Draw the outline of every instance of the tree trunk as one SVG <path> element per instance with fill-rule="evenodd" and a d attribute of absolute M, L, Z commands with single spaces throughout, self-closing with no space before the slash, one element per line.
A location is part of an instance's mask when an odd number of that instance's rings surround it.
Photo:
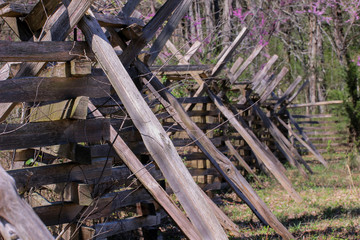
<path fill-rule="evenodd" d="M 222 34 L 223 36 L 222 41 L 225 46 L 223 47 L 230 45 L 231 33 L 231 32 L 230 13 L 231 9 L 232 0 L 225 0 L 224 3 L 223 7 L 222 24 L 223 22 Z"/>
<path fill-rule="evenodd" d="M 317 36 L 316 32 L 317 18 L 315 15 L 311 14 L 309 17 L 309 45 L 308 49 L 309 55 L 308 72 L 309 76 L 309 102 L 311 103 L 315 103 L 316 101 L 316 82 L 317 78 L 316 69 L 317 45 Z M 310 111 L 314 114 L 316 108 L 312 107 L 311 107 Z"/>

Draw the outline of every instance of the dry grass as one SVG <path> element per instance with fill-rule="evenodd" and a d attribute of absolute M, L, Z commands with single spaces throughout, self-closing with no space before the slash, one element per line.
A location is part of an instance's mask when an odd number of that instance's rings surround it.
<path fill-rule="evenodd" d="M 295 203 L 276 182 L 267 178 L 263 177 L 266 187 L 257 191 L 260 196 L 278 218 L 290 231 L 297 239 L 360 239 L 360 168 L 354 168 L 350 170 L 352 179 L 350 177 L 347 158 L 342 157 L 343 160 L 332 162 L 328 170 L 313 162 L 312 167 L 315 173 L 307 180 L 298 175 L 294 169 L 290 169 L 288 175 L 296 189 L 303 198 L 303 202 L 300 204 Z M 237 239 L 280 239 L 280 237 L 271 229 L 261 225 L 245 204 L 234 200 L 236 197 L 232 193 L 224 194 L 224 199 L 222 209 L 240 226 L 242 237 Z"/>

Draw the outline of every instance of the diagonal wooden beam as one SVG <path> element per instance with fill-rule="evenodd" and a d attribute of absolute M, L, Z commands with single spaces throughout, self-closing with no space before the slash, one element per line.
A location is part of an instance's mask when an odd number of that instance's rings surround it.
<path fill-rule="evenodd" d="M 171 14 L 184 0 L 179 1 L 177 0 L 167 0 L 165 3 L 156 14 L 143 29 L 140 37 L 131 41 L 128 48 L 126 48 L 124 52 L 120 58 L 123 63 L 125 67 L 128 67 L 134 60 L 149 41 L 153 38 L 157 31 L 163 24 L 168 18 Z"/>
<path fill-rule="evenodd" d="M 278 128 L 266 115 L 260 108 L 258 105 L 251 101 L 249 101 L 249 104 L 253 106 L 253 108 L 262 121 L 264 125 L 269 131 L 275 140 L 277 145 L 279 149 L 287 159 L 292 166 L 297 168 L 302 175 L 306 178 L 308 178 L 308 175 L 300 165 L 298 161 L 298 160 L 308 169 L 311 174 L 312 170 L 302 158 L 300 154 L 297 151 L 291 144 L 289 141 L 282 133 Z"/>
<path fill-rule="evenodd" d="M 0 234 L 6 239 L 42 239 L 47 240 L 54 239 L 43 223 L 33 210 L 29 204 L 25 202 L 25 200 L 21 199 L 17 192 L 14 180 L 11 176 L 7 174 L 5 170 L 0 166 L 0 196 L 1 194 L 0 203 Z"/>
<path fill-rule="evenodd" d="M 280 169 L 284 172 L 286 171 L 284 167 L 282 165 L 267 147 L 259 141 L 255 135 L 248 129 L 247 131 L 256 143 L 257 145 L 262 146 L 263 146 L 264 150 L 269 159 L 271 159 L 277 166 Z M 197 81 L 200 86 L 200 87 L 197 91 L 194 96 L 196 96 L 204 94 L 208 89 L 206 84 L 198 74 L 192 74 L 192 77 Z M 268 70 L 276 60 L 277 56 L 276 55 L 268 62 L 267 67 L 266 67 L 260 71 L 259 72 L 254 78 L 257 82 L 259 82 L 261 78 L 261 77 L 266 75 Z M 180 63 L 185 64 L 190 64 L 186 61 L 185 61 L 181 54 L 180 55 L 176 48 L 172 43 L 168 41 L 167 46 L 170 51 L 178 58 Z M 185 107 L 185 111 L 193 108 L 195 104 L 190 104 Z M 258 158 L 261 161 L 266 160 L 267 161 L 266 157 L 264 160 L 262 157 Z M 281 81 L 276 78 L 275 77 L 275 81 Z M 246 125 L 243 121 L 242 126 Z M 256 145 L 253 146 L 256 147 Z"/>
<path fill-rule="evenodd" d="M 274 90 L 286 74 L 287 74 L 288 70 L 286 67 L 284 67 L 271 83 L 267 86 L 266 85 L 266 90 L 262 93 L 259 100 L 259 104 L 261 104 L 266 101 L 266 100 Z"/>
<path fill-rule="evenodd" d="M 326 161 L 318 151 L 306 134 L 298 124 L 287 109 L 282 107 L 281 111 L 285 113 L 289 118 L 290 121 L 295 127 L 303 138 L 303 141 L 299 141 L 304 147 L 308 148 L 310 152 L 314 154 L 314 155 L 318 160 L 321 163 L 326 167 L 328 167 L 328 163 Z M 298 79 L 288 88 L 292 87 L 292 91 L 291 91 L 287 89 L 287 94 L 285 95 L 284 93 L 282 101 L 275 93 L 271 93 L 273 97 L 279 101 L 276 102 L 280 104 L 286 100 L 286 96 L 289 96 L 291 92 L 296 88 L 292 86 L 293 85 L 298 85 L 300 81 L 301 77 L 296 78 Z M 276 119 L 281 120 L 276 114 L 275 116 Z M 299 91 L 298 91 L 293 95 L 297 95 Z M 303 85 L 308 83 L 305 82 Z M 274 111 L 272 113 L 274 116 Z"/>
<path fill-rule="evenodd" d="M 274 164 L 285 172 L 284 168 L 281 164 L 271 152 L 268 148 L 264 152 L 256 154 L 257 158 L 263 162 L 279 181 L 286 190 L 296 199 L 300 201 L 300 197 L 293 188 L 290 182 L 283 173 L 279 171 L 275 168 L 269 168 L 269 166 L 272 166 L 272 162 Z M 235 118 L 229 121 L 244 138 L 243 133 L 244 134 L 248 134 L 245 139 L 250 146 L 254 152 L 262 145 L 257 139 L 254 134 L 250 133 L 244 129 L 242 125 Z M 264 68 L 255 75 L 253 87 L 255 88 L 260 85 L 261 79 L 266 75 L 268 71 L 278 58 L 275 54 L 268 62 Z M 198 93 L 202 94 L 207 91 L 209 95 L 211 94 L 215 96 L 208 88 L 206 84 L 198 74 L 192 74 L 192 75 L 200 85 L 200 87 L 197 92 Z M 167 45 L 171 52 L 179 59 L 180 63 L 186 63 L 176 49 L 174 45 L 169 42 L 168 41 Z M 221 106 L 224 115 L 232 116 L 232 113 L 225 108 L 225 106 Z M 306 177 L 306 173 L 301 167 L 300 170 Z M 291 160 L 296 161 L 289 155 L 285 155 Z M 218 97 L 216 101 L 221 101 Z M 227 55 L 224 52 L 223 56 Z M 219 108 L 221 104 L 217 107 Z M 294 162 L 294 166 L 296 165 Z"/>
<path fill-rule="evenodd" d="M 61 0 L 43 0 L 38 2 L 27 16 L 24 19 L 24 23 L 25 21 L 33 34 L 37 33 L 44 25 L 48 18 L 59 6 L 62 3 Z"/>
<path fill-rule="evenodd" d="M 110 126 L 110 141 L 116 152 L 119 156 L 145 187 L 153 197 L 165 210 L 180 228 L 189 239 L 201 239 L 201 238 L 197 230 L 176 205 L 169 196 L 166 192 L 158 183 L 131 150 L 117 133 L 114 127 Z M 90 102 L 89 109 L 93 116 L 102 118 L 103 117 L 99 110 L 92 104 Z"/>
<path fill-rule="evenodd" d="M 222 102 L 215 94 L 208 90 L 207 92 L 215 104 L 236 130 L 240 133 L 244 140 L 248 143 L 255 155 L 259 158 L 263 160 L 263 162 L 267 167 L 274 175 L 276 178 L 292 197 L 296 201 L 301 203 L 302 199 L 298 193 L 295 190 L 287 177 L 282 172 L 278 170 L 276 166 L 271 159 L 269 159 L 267 155 L 256 142 L 248 133 L 242 125 L 238 122 L 236 117 Z"/>
<path fill-rule="evenodd" d="M 237 59 L 232 66 L 230 70 L 230 72 L 233 76 L 235 73 L 240 67 L 244 60 L 242 57 L 238 57 Z"/>
<path fill-rule="evenodd" d="M 261 82 L 265 79 L 266 79 L 265 77 L 270 69 L 276 61 L 277 61 L 278 57 L 277 55 L 273 55 L 265 65 L 266 66 L 263 66 L 261 70 L 257 72 L 251 81 L 251 87 L 256 93 L 257 89 L 257 88 L 261 87 Z"/>
<path fill-rule="evenodd" d="M 321 163 L 325 162 L 325 160 L 322 160 L 322 156 L 320 159 L 319 156 L 321 156 L 319 152 L 311 146 L 308 142 L 310 142 L 309 141 L 308 137 L 307 140 L 304 140 L 288 126 L 279 116 L 276 116 L 276 118 L 281 125 L 285 127 L 288 131 L 290 131 L 293 136 L 306 148 L 316 157 L 320 160 Z M 307 137 L 306 134 L 305 136 Z M 327 166 L 326 164 L 325 166 Z"/>
<path fill-rule="evenodd" d="M 163 48 L 168 40 L 171 36 L 181 20 L 188 11 L 190 4 L 192 4 L 192 0 L 182 0 L 180 4 L 175 10 L 173 14 L 170 18 L 160 34 L 155 41 L 150 49 L 150 55 L 149 59 L 147 63 L 149 66 L 152 65 L 156 58 Z"/>
<path fill-rule="evenodd" d="M 142 0 L 128 0 L 125 5 L 122 9 L 122 13 L 129 17 L 131 16 L 131 15 L 135 10 L 138 5 L 141 1 Z"/>
<path fill-rule="evenodd" d="M 233 84 L 247 68 L 256 57 L 261 51 L 262 50 L 264 46 L 263 44 L 258 44 L 250 55 L 241 66 L 233 75 L 230 79 L 230 84 Z"/>
<path fill-rule="evenodd" d="M 121 100 L 134 123 L 141 135 L 145 145 L 167 180 L 194 225 L 198 230 L 202 238 L 207 239 L 227 239 L 226 235 L 212 210 L 204 200 L 203 195 L 184 165 L 173 144 L 167 135 L 160 123 L 143 98 L 123 65 L 117 56 L 91 11 L 88 11 L 88 14 L 80 21 L 79 25 L 94 53 L 98 61 L 108 78 Z M 129 46 L 124 52 L 134 50 Z"/>
<path fill-rule="evenodd" d="M 226 140 L 225 143 L 229 150 L 231 155 L 233 155 L 238 161 L 243 168 L 258 181 L 259 184 L 262 185 L 262 183 L 260 179 L 259 179 L 255 173 L 242 157 L 240 155 L 230 141 L 231 140 Z"/>
<path fill-rule="evenodd" d="M 225 65 L 232 57 L 233 54 L 236 49 L 240 44 L 246 36 L 248 32 L 249 32 L 247 28 L 244 27 L 231 44 L 226 50 L 222 56 L 221 56 L 212 70 L 211 75 L 213 77 L 217 75 L 218 75 Z"/>
<path fill-rule="evenodd" d="M 328 163 L 326 161 L 318 151 L 315 146 L 314 146 L 310 140 L 307 135 L 298 124 L 296 121 L 288 111 L 287 114 L 291 123 L 292 123 L 302 136 L 305 142 L 310 146 L 312 150 L 311 152 L 317 157 L 318 161 L 324 165 L 326 167 L 328 167 Z"/>
<path fill-rule="evenodd" d="M 300 76 L 299 75 L 291 85 L 290 83 L 290 85 L 285 92 L 279 99 L 278 97 L 278 100 L 274 106 L 274 109 L 276 109 L 284 102 L 288 99 L 290 95 L 295 89 L 298 84 L 302 81 L 302 77 Z"/>
<path fill-rule="evenodd" d="M 280 235 L 287 239 L 293 238 L 292 236 L 287 230 L 276 218 L 267 207 L 265 203 L 261 199 L 247 182 L 228 158 L 221 153 L 212 143 L 209 139 L 197 126 L 190 118 L 173 95 L 169 92 L 166 89 L 156 77 L 155 78 L 142 62 L 136 61 L 135 65 L 140 72 L 148 79 L 144 81 L 145 83 L 154 95 L 163 104 L 165 108 L 175 120 L 180 125 L 185 129 L 188 134 L 205 154 L 234 190 L 238 196 L 242 198 L 251 209 L 255 213 L 259 219 L 273 227 Z"/>
<path fill-rule="evenodd" d="M 292 103 L 292 102 L 297 96 L 307 85 L 308 83 L 309 85 L 309 80 L 307 80 L 298 88 L 299 89 L 295 91 L 291 97 L 287 97 L 289 98 L 286 100 L 285 99 L 286 103 L 285 105 L 284 103 L 284 107 L 283 105 L 278 112 L 278 113 L 282 113 L 286 108 L 288 105 Z"/>
<path fill-rule="evenodd" d="M 173 44 L 169 41 L 167 41 L 166 45 L 168 49 L 172 52 L 179 61 L 179 64 L 189 65 L 189 60 L 194 53 L 200 48 L 202 42 L 196 41 L 193 45 L 183 57 L 178 50 L 176 48 L 174 44 Z M 197 90 L 192 97 L 199 97 L 203 95 L 206 91 L 204 87 L 202 78 L 197 74 L 191 73 L 191 75 L 194 79 L 199 85 L 200 86 Z M 185 106 L 185 111 L 190 111 L 194 108 L 196 104 L 189 104 Z"/>

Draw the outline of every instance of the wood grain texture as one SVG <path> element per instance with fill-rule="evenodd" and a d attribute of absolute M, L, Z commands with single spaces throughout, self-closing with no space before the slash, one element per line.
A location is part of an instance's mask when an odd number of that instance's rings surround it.
<path fill-rule="evenodd" d="M 110 140 L 113 144 L 113 148 L 120 157 L 129 168 L 150 193 L 153 197 L 168 213 L 178 225 L 186 235 L 191 239 L 200 239 L 199 233 L 194 227 L 187 219 L 185 215 L 178 209 L 174 203 L 161 186 L 157 182 L 147 169 L 143 165 L 117 133 L 115 129 L 112 126 L 110 129 Z M 102 114 L 96 109 L 94 105 L 89 104 L 89 108 L 93 113 L 94 117 L 102 117 Z"/>
<path fill-rule="evenodd" d="M 27 24 L 31 30 L 32 33 L 35 33 L 41 29 L 45 23 L 47 19 L 56 9 L 61 4 L 61 0 L 44 0 L 40 1 L 32 8 L 30 13 L 24 18 L 24 20 Z"/>
<path fill-rule="evenodd" d="M 6 150 L 22 148 L 27 148 L 45 146 L 70 143 L 71 142 L 94 142 L 102 140 L 109 140 L 109 121 L 105 119 L 96 119 L 92 120 L 63 120 L 48 122 L 39 122 L 23 124 L 0 124 L 0 150 Z"/>
<path fill-rule="evenodd" d="M 147 62 L 148 65 L 152 65 L 155 60 L 171 36 L 181 20 L 188 11 L 189 7 L 192 2 L 191 0 L 182 0 L 180 4 L 177 7 L 172 15 L 167 22 L 165 26 L 160 33 L 153 44 L 150 49 L 150 56 L 148 61 Z"/>
<path fill-rule="evenodd" d="M 187 170 L 168 136 L 155 116 L 144 100 L 124 67 L 111 46 L 97 21 L 89 11 L 87 16 L 83 18 L 79 25 L 94 53 L 97 59 L 110 81 L 140 133 L 147 148 L 166 178 L 189 217 L 198 230 L 201 237 L 208 239 L 227 239 L 226 235 L 214 214 L 204 201 L 201 192 Z M 131 55 L 137 52 L 129 47 Z M 132 56 L 125 64 L 129 64 L 133 59 Z M 156 15 L 152 20 L 157 20 Z M 171 3 L 175 1 L 169 1 L 166 3 Z"/>
<path fill-rule="evenodd" d="M 62 5 L 55 13 L 48 18 L 43 28 L 43 36 L 40 41 L 63 41 L 67 37 L 69 33 L 75 26 L 90 6 L 94 0 L 80 0 L 78 1 L 73 1 L 67 6 Z M 23 63 L 15 77 L 36 76 L 44 66 L 46 64 L 42 62 L 40 63 Z M 0 104 L 0 120 L 6 119 L 7 115 L 10 114 L 11 110 L 15 107 L 16 103 L 12 104 L 9 104 Z"/>
<path fill-rule="evenodd" d="M 13 62 L 41 62 L 54 61 L 61 62 L 70 61 L 74 59 L 88 59 L 95 60 L 94 55 L 85 42 L 70 42 L 72 41 L 56 42 L 49 41 L 41 42 L 20 42 L 0 41 L 0 57 L 2 61 Z"/>
<path fill-rule="evenodd" d="M 159 100 L 172 117 L 183 127 L 198 146 L 206 155 L 239 196 L 244 200 L 261 221 L 267 224 L 268 220 L 271 220 L 270 225 L 280 233 L 289 238 L 291 235 L 286 229 L 267 208 L 260 198 L 256 194 L 230 161 L 212 145 L 211 141 L 204 134 L 191 120 L 184 110 L 174 99 L 174 98 L 159 81 L 156 77 L 151 76 L 144 66 L 140 62 L 135 62 L 136 67 L 150 80 L 151 84 L 145 82 L 152 92 Z M 208 91 L 208 95 L 214 100 L 212 92 L 208 90 L 206 83 L 202 80 L 201 76 L 192 73 L 192 76 L 200 85 L 202 89 L 197 91 L 201 93 Z M 170 50 L 178 59 L 182 63 L 188 63 L 178 52 L 174 45 L 169 42 L 168 41 L 167 46 Z M 280 175 L 285 177 L 286 184 L 291 184 L 281 172 L 278 172 L 276 168 L 272 170 Z M 253 147 L 260 147 L 259 143 Z M 279 161 L 274 157 L 273 161 Z M 263 214 L 267 214 L 264 217 Z M 280 164 L 281 167 L 284 167 Z"/>
<path fill-rule="evenodd" d="M 286 90 L 282 96 L 278 98 L 278 100 L 274 106 L 274 109 L 276 109 L 289 98 L 291 93 L 294 91 L 298 84 L 302 81 L 302 77 L 300 76 L 298 76 L 293 83 L 291 83 L 289 87 Z"/>
<path fill-rule="evenodd" d="M 42 222 L 39 217 L 35 214 L 33 210 L 24 200 L 20 198 L 15 187 L 15 183 L 13 178 L 7 174 L 5 170 L 0 166 L 0 217 L 4 219 L 12 226 L 15 233 L 18 237 L 25 240 L 42 239 L 53 239 L 53 237 Z M 7 236 L 8 234 L 1 232 L 2 236 Z"/>
<path fill-rule="evenodd" d="M 0 103 L 23 102 L 30 102 L 51 101 L 58 100 L 58 101 L 75 98 L 79 96 L 86 96 L 96 98 L 107 97 L 111 95 L 111 86 L 106 77 L 98 76 L 88 76 L 84 77 L 70 77 L 66 78 L 58 77 L 52 77 L 48 78 L 38 77 L 14 78 L 0 81 Z"/>
<path fill-rule="evenodd" d="M 33 4 L 29 4 L 13 3 L 7 3 L 0 5 L 0 17 L 22 17 L 29 13 L 30 11 L 34 6 Z"/>
<path fill-rule="evenodd" d="M 176 0 L 167 0 L 154 16 L 143 29 L 141 35 L 137 38 L 131 41 L 127 49 L 126 48 L 120 59 L 124 64 L 125 67 L 128 67 L 150 40 L 153 38 L 157 31 L 168 18 L 172 13 L 176 7 L 180 5 L 183 0 L 180 1 Z"/>
<path fill-rule="evenodd" d="M 303 160 L 301 156 L 296 149 L 282 133 L 278 128 L 266 115 L 260 108 L 257 104 L 255 104 L 251 101 L 249 101 L 249 104 L 253 105 L 253 108 L 255 112 L 260 118 L 262 121 L 265 128 L 269 130 L 270 133 L 275 140 L 279 150 L 280 150 L 292 166 L 297 168 L 302 175 L 306 178 L 308 179 L 308 176 L 304 169 L 300 166 L 299 162 L 301 162 L 311 173 L 312 171 L 305 161 Z"/>
<path fill-rule="evenodd" d="M 231 85 L 232 84 L 235 83 L 240 76 L 247 68 L 256 57 L 261 51 L 265 45 L 261 44 L 260 44 L 256 46 L 253 51 L 247 59 L 242 64 L 229 80 Z"/>
<path fill-rule="evenodd" d="M 222 56 L 221 56 L 212 70 L 211 75 L 213 77 L 220 73 L 220 72 L 228 61 L 232 58 L 233 54 L 236 49 L 240 44 L 246 36 L 248 32 L 248 30 L 247 28 L 243 28 L 232 43 L 231 44 L 226 50 Z"/>
<path fill-rule="evenodd" d="M 102 97 L 110 96 L 111 92 L 111 86 L 106 77 L 96 76 L 91 76 L 87 77 L 71 77 L 67 78 L 63 77 L 49 77 L 51 78 L 39 77 L 16 78 L 0 81 L 0 102 L 32 102 L 62 100 L 75 98 L 79 96 L 85 96 L 97 98 Z"/>
<path fill-rule="evenodd" d="M 191 139 L 193 139 L 198 146 L 206 155 L 213 164 L 238 195 L 264 223 L 268 223 L 281 234 L 289 239 L 291 235 L 287 230 L 276 218 L 270 211 L 265 204 L 239 172 L 229 159 L 224 155 L 213 145 L 209 139 L 196 125 L 190 118 L 172 94 L 167 91 L 167 90 L 156 77 L 151 75 L 142 62 L 136 61 L 135 65 L 138 69 L 151 82 L 145 81 L 145 83 L 154 95 L 157 98 L 161 101 L 166 110 L 170 113 L 174 120 L 186 130 Z M 209 94 L 212 99 L 214 98 Z"/>
<path fill-rule="evenodd" d="M 32 187 L 38 187 L 49 184 L 76 182 L 91 184 L 96 184 L 98 181 L 102 173 L 104 177 L 111 176 L 112 172 L 112 161 L 107 161 L 107 159 L 103 157 L 104 158 L 99 158 L 93 159 L 92 164 L 82 165 L 78 163 L 72 163 L 54 164 L 43 166 L 27 168 L 11 170 L 7 171 L 8 174 L 13 177 L 16 183 L 16 187 L 22 190 L 30 189 Z"/>

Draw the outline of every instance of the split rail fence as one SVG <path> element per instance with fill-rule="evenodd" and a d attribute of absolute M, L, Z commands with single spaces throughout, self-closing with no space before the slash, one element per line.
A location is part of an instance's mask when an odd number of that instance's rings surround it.
<path fill-rule="evenodd" d="M 242 29 L 231 45 L 222 52 L 214 66 L 188 64 L 191 58 L 202 44 L 196 41 L 184 55 L 168 40 L 192 1 L 166 1 L 149 23 L 145 24 L 140 20 L 131 16 L 140 1 L 129 1 L 117 17 L 90 11 L 91 0 L 56 1 L 44 0 L 34 5 L 0 2 L 0 15 L 20 38 L 22 42 L 0 41 L 0 61 L 7 62 L 0 71 L 0 118 L 1 122 L 0 150 L 14 150 L 12 169 L 7 171 L 0 169 L 1 196 L 7 196 L 0 200 L 0 233 L 6 239 L 17 236 L 23 239 L 52 239 L 51 235 L 45 226 L 62 226 L 58 238 L 100 239 L 120 233 L 142 228 L 143 236 L 151 236 L 166 216 L 170 216 L 189 239 L 227 239 L 226 232 L 238 236 L 239 229 L 204 192 L 229 187 L 246 203 L 263 224 L 272 226 L 283 239 L 293 238 L 289 231 L 279 222 L 243 176 L 248 174 L 261 184 L 255 173 L 256 167 L 273 176 L 296 202 L 302 200 L 286 176 L 286 170 L 282 164 L 287 161 L 305 177 L 313 172 L 287 137 L 289 131 L 322 165 L 328 165 L 304 131 L 294 132 L 289 124 L 296 124 L 295 117 L 286 109 L 307 84 L 298 76 L 281 97 L 276 95 L 275 90 L 288 71 L 285 67 L 278 71 L 273 67 L 278 57 L 274 55 L 249 81 L 236 82 L 263 49 L 263 45 L 255 46 L 252 53 L 244 60 L 239 56 L 229 68 L 237 48 L 246 37 L 247 29 Z M 172 53 L 180 65 L 152 65 L 164 46 Z M 188 81 L 188 97 L 176 98 L 170 90 L 172 86 Z M 87 42 L 64 41 L 71 32 L 77 40 L 76 24 L 80 29 Z M 7 116 L 19 110 L 19 103 L 22 103 L 22 117 L 17 123 Z M 169 193 L 174 193 L 185 211 L 186 216 L 171 199 Z M 143 49 L 154 39 L 156 31 L 165 24 L 150 49 Z M 238 99 L 229 99 L 227 94 L 230 90 L 240 92 Z M 17 191 L 28 199 L 28 204 L 19 197 Z M 128 217 L 135 211 L 136 217 Z"/>

